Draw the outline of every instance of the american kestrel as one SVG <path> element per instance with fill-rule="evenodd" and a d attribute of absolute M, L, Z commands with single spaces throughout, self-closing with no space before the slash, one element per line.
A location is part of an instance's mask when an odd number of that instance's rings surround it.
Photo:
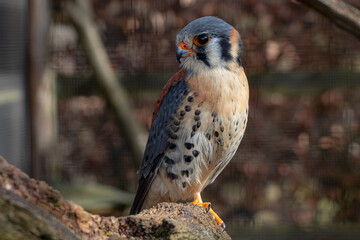
<path fill-rule="evenodd" d="M 157 102 L 154 110 L 152 123 L 143 160 L 139 170 L 139 185 L 130 214 L 136 214 L 145 208 L 149 208 L 160 202 L 174 202 L 192 199 L 194 204 L 206 207 L 212 214 L 220 226 L 225 227 L 224 223 L 210 207 L 210 203 L 203 203 L 201 198 L 200 193 L 206 186 L 212 183 L 233 157 L 243 137 L 247 122 L 249 92 L 247 79 L 241 62 L 242 48 L 242 42 L 238 31 L 224 21 L 216 17 L 209 16 L 197 19 L 185 26 L 178 34 L 176 38 L 177 51 L 176 56 L 180 64 L 181 70 L 171 77 L 163 89 Z"/>

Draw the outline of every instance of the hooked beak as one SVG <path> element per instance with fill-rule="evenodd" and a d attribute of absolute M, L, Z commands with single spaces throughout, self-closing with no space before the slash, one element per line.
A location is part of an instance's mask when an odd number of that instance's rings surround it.
<path fill-rule="evenodd" d="M 181 63 L 181 59 L 186 56 L 190 56 L 193 52 L 195 52 L 194 50 L 188 47 L 188 45 L 183 42 L 181 42 L 178 46 L 176 54 L 177 61 L 180 63 Z"/>

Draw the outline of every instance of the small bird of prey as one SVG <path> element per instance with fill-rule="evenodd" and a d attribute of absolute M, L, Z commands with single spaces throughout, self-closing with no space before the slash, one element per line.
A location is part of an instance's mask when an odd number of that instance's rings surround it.
<path fill-rule="evenodd" d="M 236 29 L 221 19 L 212 16 L 208 16 L 194 20 L 184 27 L 176 36 L 176 57 L 180 65 L 180 70 L 172 76 L 164 87 L 156 104 L 153 115 L 152 124 L 142 162 L 139 171 L 139 185 L 130 214 L 136 214 L 145 208 L 149 208 L 160 202 L 173 202 L 191 200 L 193 204 L 205 207 L 210 211 L 219 225 L 225 228 L 225 224 L 213 210 L 209 202 L 203 202 L 200 194 L 205 187 L 213 182 L 233 157 L 243 137 L 247 123 L 249 94 L 248 82 L 241 61 L 243 46 L 240 35 Z"/>

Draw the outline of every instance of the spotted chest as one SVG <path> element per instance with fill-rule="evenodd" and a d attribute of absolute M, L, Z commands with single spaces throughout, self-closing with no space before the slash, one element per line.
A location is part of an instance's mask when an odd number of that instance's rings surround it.
<path fill-rule="evenodd" d="M 189 89 L 183 100 L 173 115 L 168 125 L 169 133 L 168 147 L 164 153 L 164 159 L 159 170 L 158 178 L 158 182 L 161 182 L 162 195 L 166 195 L 167 200 L 173 201 L 184 200 L 191 197 L 212 182 L 228 163 L 236 152 L 244 133 L 247 121 L 248 107 L 248 85 L 246 77 L 241 67 L 240 71 L 232 72 L 228 71 L 216 72 L 200 75 L 188 76 L 187 81 Z"/>

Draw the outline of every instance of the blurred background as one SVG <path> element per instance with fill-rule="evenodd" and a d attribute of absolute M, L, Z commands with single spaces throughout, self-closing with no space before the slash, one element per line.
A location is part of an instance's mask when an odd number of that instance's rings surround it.
<path fill-rule="evenodd" d="M 116 76 L 118 87 L 124 91 L 126 114 L 133 117 L 136 124 L 135 136 L 146 133 L 150 127 L 154 105 L 164 84 L 177 70 L 175 38 L 178 31 L 194 19 L 208 15 L 218 16 L 232 25 L 240 32 L 244 45 L 243 63 L 250 85 L 250 110 L 247 130 L 237 153 L 228 166 L 212 185 L 208 186 L 203 194 L 203 199 L 212 202 L 215 211 L 223 218 L 233 239 L 242 236 L 280 239 L 284 236 L 316 236 L 320 239 L 336 229 L 360 231 L 360 40 L 336 27 L 325 18 L 304 5 L 289 0 L 196 0 L 92 0 L 88 2 L 91 8 L 83 7 L 91 26 L 97 29 L 110 65 Z M 103 47 L 88 47 L 84 30 L 73 22 L 84 17 L 76 12 L 72 1 L 0 0 L 0 154 L 11 163 L 37 179 L 45 180 L 60 190 L 65 197 L 74 201 L 93 213 L 118 216 L 127 215 L 137 184 L 137 172 L 141 159 L 141 145 L 145 144 L 146 138 L 139 138 L 138 149 L 133 143 L 132 135 L 119 117 L 119 113 L 94 66 L 94 56 L 91 50 L 97 50 Z M 359 8 L 360 2 L 356 0 L 346 0 L 353 6 Z M 348 239 L 341 235 L 338 239 Z M 100 64 L 108 62 L 100 60 Z"/>

